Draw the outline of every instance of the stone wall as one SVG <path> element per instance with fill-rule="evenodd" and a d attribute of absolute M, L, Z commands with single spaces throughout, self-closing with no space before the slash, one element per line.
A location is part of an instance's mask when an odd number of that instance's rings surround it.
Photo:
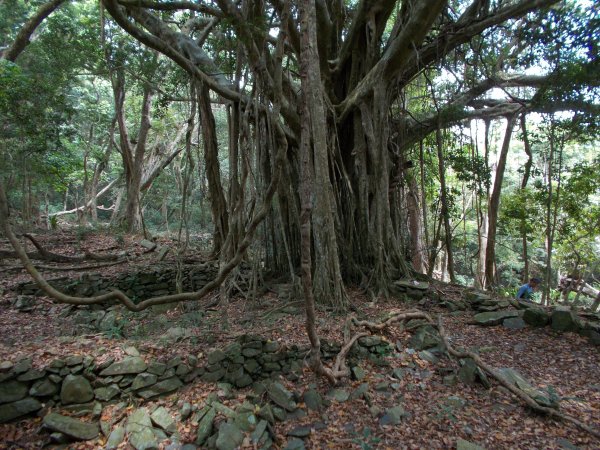
<path fill-rule="evenodd" d="M 177 271 L 173 264 L 158 263 L 137 272 L 119 274 L 113 277 L 108 277 L 97 274 L 83 274 L 77 279 L 65 277 L 47 280 L 53 287 L 69 295 L 84 296 L 93 296 L 103 294 L 115 289 L 119 289 L 133 299 L 143 299 L 151 297 L 176 293 L 176 279 Z M 217 275 L 217 266 L 210 264 L 184 265 L 182 280 L 183 291 L 195 291 L 200 289 Z M 17 285 L 14 289 L 18 294 L 30 296 L 39 296 L 44 294 L 35 283 L 29 282 Z"/>
<path fill-rule="evenodd" d="M 75 414 L 100 414 L 103 403 L 134 397 L 147 400 L 175 391 L 198 377 L 207 382 L 226 382 L 239 388 L 249 386 L 255 382 L 282 375 L 293 380 L 297 378 L 308 350 L 293 346 L 289 348 L 282 347 L 279 343 L 263 339 L 258 336 L 243 335 L 224 349 L 217 349 L 208 354 L 206 366 L 199 366 L 196 357 L 190 355 L 185 359 L 178 355 L 165 363 L 154 360 L 145 361 L 134 348 L 126 349 L 127 357 L 120 361 L 108 360 L 98 364 L 89 356 L 74 355 L 64 359 L 57 359 L 42 369 L 34 369 L 30 358 L 24 359 L 13 365 L 7 362 L 0 364 L 0 423 L 4 423 L 49 407 L 61 407 Z M 375 358 L 386 352 L 389 344 L 380 338 L 372 337 L 360 341 L 353 349 L 351 357 L 356 358 L 371 355 Z M 340 347 L 336 344 L 324 343 L 322 358 L 332 358 Z"/>

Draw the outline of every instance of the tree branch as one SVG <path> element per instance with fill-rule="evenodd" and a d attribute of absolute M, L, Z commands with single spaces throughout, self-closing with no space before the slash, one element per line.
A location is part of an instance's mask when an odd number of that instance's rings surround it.
<path fill-rule="evenodd" d="M 55 217 L 75 213 L 91 206 L 94 200 L 92 199 L 85 204 L 85 205 L 69 210 L 52 213 L 47 216 L 51 217 Z M 121 180 L 121 177 L 117 177 L 116 179 L 112 181 L 108 184 L 100 191 L 96 194 L 95 199 L 98 199 L 107 192 L 115 185 Z"/>
<path fill-rule="evenodd" d="M 3 52 L 2 57 L 10 61 L 14 62 L 30 43 L 30 38 L 35 31 L 45 19 L 63 3 L 68 0 L 52 0 L 40 6 L 33 16 L 29 18 L 25 24 L 21 28 L 12 44 Z"/>

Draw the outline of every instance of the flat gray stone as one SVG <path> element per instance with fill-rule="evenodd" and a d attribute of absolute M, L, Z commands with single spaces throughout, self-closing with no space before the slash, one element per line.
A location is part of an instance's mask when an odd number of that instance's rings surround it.
<path fill-rule="evenodd" d="M 216 412 L 213 408 L 209 408 L 204 414 L 202 418 L 199 423 L 197 432 L 196 445 L 203 445 L 208 437 L 212 434 L 213 427 L 213 423 L 216 416 Z"/>
<path fill-rule="evenodd" d="M 407 414 L 402 405 L 398 405 L 391 408 L 386 411 L 384 415 L 380 419 L 379 423 L 381 426 L 390 425 L 398 425 L 403 418 L 407 416 Z"/>
<path fill-rule="evenodd" d="M 175 377 L 172 377 L 165 380 L 161 381 L 154 385 L 148 388 L 138 391 L 137 393 L 141 398 L 147 399 L 175 391 L 176 390 L 183 386 L 183 384 L 179 378 Z"/>
<path fill-rule="evenodd" d="M 305 450 L 305 446 L 303 440 L 295 437 L 294 437 L 287 441 L 285 448 L 284 446 L 284 450 Z"/>
<path fill-rule="evenodd" d="M 129 346 L 124 349 L 124 352 L 129 356 L 135 357 L 139 357 L 140 355 L 139 351 L 134 347 L 133 346 Z"/>
<path fill-rule="evenodd" d="M 508 310 L 506 311 L 499 311 L 485 312 L 476 314 L 473 318 L 477 324 L 482 325 L 488 325 L 488 326 L 501 324 L 505 319 L 519 316 L 518 311 L 514 310 Z"/>
<path fill-rule="evenodd" d="M 37 411 L 42 408 L 42 404 L 34 398 L 28 397 L 14 402 L 0 405 L 0 423 L 5 423 L 15 419 Z"/>
<path fill-rule="evenodd" d="M 473 359 L 469 358 L 464 358 L 466 359 L 461 360 L 462 364 L 459 370 L 458 375 L 458 379 L 462 382 L 466 384 L 472 384 L 475 382 L 477 374 L 477 369 L 478 367 Z"/>
<path fill-rule="evenodd" d="M 145 428 L 152 428 L 152 424 L 149 413 L 147 408 L 139 408 L 132 412 L 128 418 L 126 428 L 127 433 L 133 433 L 138 432 Z"/>
<path fill-rule="evenodd" d="M 359 381 L 363 379 L 366 375 L 365 371 L 362 367 L 358 366 L 354 366 L 351 370 L 352 376 L 353 379 Z"/>
<path fill-rule="evenodd" d="M 163 363 L 156 362 L 152 362 L 148 365 L 147 372 L 158 376 L 162 376 L 165 372 L 167 368 L 167 365 Z"/>
<path fill-rule="evenodd" d="M 523 312 L 523 320 L 528 324 L 534 327 L 545 327 L 550 320 L 548 313 L 541 308 L 533 306 L 524 310 Z"/>
<path fill-rule="evenodd" d="M 497 371 L 503 375 L 506 380 L 527 394 L 539 404 L 543 406 L 558 409 L 559 405 L 555 400 L 551 399 L 548 394 L 536 388 L 518 372 L 511 368 L 501 368 Z"/>
<path fill-rule="evenodd" d="M 410 280 L 402 279 L 394 282 L 393 284 L 401 288 L 407 289 L 420 290 L 425 291 L 429 289 L 429 283 L 425 282 L 420 282 L 416 280 Z"/>
<path fill-rule="evenodd" d="M 443 342 L 437 331 L 433 327 L 429 325 L 425 325 L 418 328 L 409 341 L 409 347 L 418 351 L 427 349 L 438 346 Z"/>
<path fill-rule="evenodd" d="M 171 415 L 167 409 L 161 406 L 152 413 L 150 417 L 152 422 L 159 427 L 169 434 L 173 434 L 177 429 L 176 424 Z"/>
<path fill-rule="evenodd" d="M 287 435 L 295 437 L 302 438 L 308 437 L 311 433 L 311 427 L 309 426 L 297 426 L 288 432 Z"/>
<path fill-rule="evenodd" d="M 349 399 L 351 400 L 355 400 L 361 398 L 363 398 L 368 392 L 370 387 L 369 383 L 362 383 L 355 389 L 354 389 L 350 395 Z"/>
<path fill-rule="evenodd" d="M 144 372 L 137 375 L 133 381 L 131 387 L 133 390 L 137 390 L 151 386 L 156 383 L 158 378 L 156 374 Z"/>
<path fill-rule="evenodd" d="M 382 338 L 379 336 L 364 336 L 360 338 L 359 337 L 358 341 L 361 346 L 366 347 L 372 347 L 378 345 L 382 342 Z"/>
<path fill-rule="evenodd" d="M 251 412 L 246 411 L 242 411 L 236 413 L 233 417 L 233 423 L 241 430 L 245 432 L 250 432 L 256 428 L 258 421 L 255 415 Z"/>
<path fill-rule="evenodd" d="M 24 382 L 37 380 L 43 378 L 47 372 L 44 370 L 31 369 L 26 372 L 18 376 L 17 379 L 19 381 L 24 381 Z"/>
<path fill-rule="evenodd" d="M 87 379 L 82 376 L 76 375 L 67 375 L 63 382 L 60 395 L 61 401 L 64 405 L 73 404 L 79 404 L 88 402 L 94 398 L 94 393 L 90 383 Z"/>
<path fill-rule="evenodd" d="M 109 401 L 115 397 L 120 394 L 121 391 L 117 384 L 113 384 L 107 387 L 101 387 L 94 390 L 95 398 L 100 401 L 106 402 Z"/>
<path fill-rule="evenodd" d="M 323 400 L 321 396 L 315 389 L 310 389 L 305 392 L 303 396 L 303 400 L 305 404 L 309 409 L 317 411 L 321 410 L 323 407 Z"/>
<path fill-rule="evenodd" d="M 25 397 L 28 392 L 28 388 L 26 384 L 15 380 L 11 380 L 0 383 L 0 404 L 13 402 L 21 399 Z"/>
<path fill-rule="evenodd" d="M 485 448 L 471 442 L 465 440 L 461 438 L 458 438 L 456 446 L 457 450 L 485 450 Z"/>
<path fill-rule="evenodd" d="M 16 374 L 21 374 L 26 372 L 32 368 L 32 360 L 29 356 L 28 358 L 24 358 L 20 360 L 15 364 L 13 368 L 13 372 Z"/>
<path fill-rule="evenodd" d="M 259 443 L 263 437 L 267 429 L 268 423 L 266 420 L 260 420 L 255 429 L 252 433 L 251 436 L 252 442 L 255 444 Z"/>
<path fill-rule="evenodd" d="M 71 417 L 67 417 L 56 413 L 50 413 L 44 417 L 43 422 L 44 426 L 52 430 L 60 432 L 76 440 L 90 440 L 98 437 L 99 429 L 97 424 L 86 423 Z"/>
<path fill-rule="evenodd" d="M 522 329 L 526 327 L 526 324 L 524 320 L 520 317 L 511 317 L 513 318 L 508 318 L 503 320 L 502 324 L 505 328 L 518 330 Z"/>
<path fill-rule="evenodd" d="M 293 399 L 293 394 L 284 387 L 284 386 L 277 382 L 272 382 L 267 387 L 267 392 L 270 398 L 274 403 L 288 411 L 293 411 L 298 408 Z"/>
<path fill-rule="evenodd" d="M 219 430 L 218 435 L 216 442 L 216 446 L 218 450 L 234 450 L 242 444 L 244 438 L 244 434 L 238 427 L 231 423 L 225 423 L 221 425 Z"/>
<path fill-rule="evenodd" d="M 125 429 L 119 426 L 112 430 L 108 438 L 106 445 L 106 450 L 113 450 L 117 448 L 123 441 L 125 437 Z"/>
<path fill-rule="evenodd" d="M 567 331 L 574 331 L 578 329 L 577 319 L 574 313 L 567 307 L 561 306 L 557 306 L 552 313 L 550 318 L 551 326 L 554 330 L 566 332 Z"/>
<path fill-rule="evenodd" d="M 157 440 L 152 428 L 143 428 L 142 430 L 132 433 L 129 438 L 129 443 L 137 450 L 158 450 L 159 448 Z"/>
<path fill-rule="evenodd" d="M 65 359 L 65 364 L 68 366 L 75 366 L 79 365 L 83 363 L 83 356 L 81 355 L 72 355 L 74 356 L 70 356 Z"/>
<path fill-rule="evenodd" d="M 226 354 L 222 350 L 218 349 L 208 354 L 208 363 L 211 364 L 215 364 L 219 362 L 224 360 L 226 358 Z"/>
<path fill-rule="evenodd" d="M 142 372 L 146 370 L 147 366 L 143 359 L 140 357 L 129 357 L 114 363 L 105 369 L 99 374 L 102 376 L 112 376 L 116 375 L 137 374 Z"/>
<path fill-rule="evenodd" d="M 55 383 L 48 379 L 44 379 L 38 381 L 33 385 L 29 391 L 29 395 L 36 397 L 46 397 L 54 395 L 58 392 L 58 387 Z"/>

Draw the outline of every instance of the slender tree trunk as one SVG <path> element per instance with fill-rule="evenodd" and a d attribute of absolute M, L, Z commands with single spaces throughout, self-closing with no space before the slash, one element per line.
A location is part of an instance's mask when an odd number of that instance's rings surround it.
<path fill-rule="evenodd" d="M 486 254 L 488 242 L 488 212 L 487 212 L 490 196 L 490 187 L 489 182 L 485 182 L 485 189 L 481 191 L 485 193 L 485 198 L 478 201 L 478 253 L 476 281 L 476 288 L 485 289 L 486 285 L 486 275 L 485 271 L 486 265 Z M 484 163 L 486 168 L 490 168 L 489 160 L 490 150 L 490 135 L 491 131 L 490 127 L 491 123 L 490 120 L 485 120 L 484 133 Z M 479 187 L 481 188 L 481 178 L 479 178 Z"/>
<path fill-rule="evenodd" d="M 456 283 L 456 278 L 454 270 L 454 263 L 452 245 L 452 230 L 450 224 L 449 212 L 447 196 L 447 190 L 445 178 L 446 174 L 444 158 L 442 133 L 439 127 L 436 131 L 436 138 L 438 161 L 440 184 L 440 191 L 441 211 L 444 227 L 444 237 L 446 258 L 445 258 L 447 270 L 452 283 Z"/>
<path fill-rule="evenodd" d="M 514 115 L 507 118 L 507 124 L 505 134 L 500 152 L 493 189 L 490 198 L 488 209 L 488 216 L 489 220 L 487 238 L 485 269 L 486 286 L 492 286 L 497 284 L 495 257 L 495 249 L 496 241 L 497 223 L 500 201 L 501 190 L 512 133 L 516 119 Z"/>
<path fill-rule="evenodd" d="M 411 177 L 408 184 L 407 201 L 408 210 L 409 230 L 411 245 L 411 250 L 412 262 L 414 270 L 423 274 L 427 272 L 426 256 L 426 247 L 423 241 L 423 227 L 421 219 L 421 212 L 418 197 L 418 188 L 415 178 Z"/>
<path fill-rule="evenodd" d="M 430 242 L 429 236 L 426 189 L 425 178 L 425 160 L 423 139 L 419 143 L 419 155 L 420 177 L 422 220 L 424 244 L 423 251 L 424 252 L 422 257 L 425 265 L 425 273 L 428 273 L 428 266 Z"/>
<path fill-rule="evenodd" d="M 117 222 L 119 218 L 121 208 L 122 200 L 124 193 L 125 189 L 123 188 L 119 188 L 115 199 L 114 208 L 113 212 L 111 216 L 110 223 L 111 225 L 115 225 Z"/>
<path fill-rule="evenodd" d="M 552 286 L 556 284 L 554 280 L 552 268 L 552 257 L 554 238 L 558 215 L 558 211 L 560 203 L 561 177 L 562 173 L 562 153 L 564 145 L 561 141 L 557 143 L 554 128 L 554 123 L 552 123 L 550 132 L 548 166 L 547 172 L 548 180 L 548 194 L 546 216 L 546 269 L 543 300 L 546 304 L 550 304 L 550 291 Z M 558 147 L 558 172 L 555 176 L 554 167 L 554 158 Z M 557 180 L 556 191 L 554 194 L 553 185 L 553 180 L 556 175 Z"/>
<path fill-rule="evenodd" d="M 528 218 L 527 213 L 527 207 L 530 205 L 525 204 L 521 205 L 523 209 L 521 219 L 521 224 L 520 228 L 522 240 L 522 256 L 524 263 L 523 275 L 522 282 L 524 283 L 529 280 L 529 262 L 528 253 L 527 230 L 527 222 Z M 523 192 L 526 188 L 530 175 L 533 158 L 526 126 L 526 115 L 522 114 L 520 118 L 521 127 L 523 135 L 524 150 L 528 158 L 524 167 L 524 173 L 521 185 L 521 189 Z"/>

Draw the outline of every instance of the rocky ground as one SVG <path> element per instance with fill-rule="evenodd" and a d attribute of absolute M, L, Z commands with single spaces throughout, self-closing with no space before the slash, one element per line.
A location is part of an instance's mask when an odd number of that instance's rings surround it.
<path fill-rule="evenodd" d="M 549 419 L 531 411 L 492 379 L 486 384 L 445 356 L 418 324 L 390 328 L 379 338 L 364 341 L 352 358 L 353 378 L 334 388 L 302 366 L 303 352 L 307 345 L 302 312 L 297 303 L 284 304 L 276 293 L 268 292 L 253 301 L 238 296 L 229 303 L 226 314 L 212 306 L 210 297 L 194 305 L 181 305 L 169 310 L 132 314 L 113 307 L 109 311 L 114 320 L 106 322 L 107 312 L 57 305 L 47 298 L 21 299 L 9 288 L 27 279 L 22 273 L 11 270 L 0 273 L 0 417 L 16 402 L 32 412 L 0 425 L 0 448 L 38 448 L 48 445 L 66 448 L 190 448 L 214 446 L 221 448 L 257 448 L 270 443 L 275 448 L 477 448 L 469 444 L 489 449 L 540 448 L 600 448 L 600 441 L 570 424 Z M 497 312 L 485 298 L 476 311 L 459 307 L 467 298 L 460 288 L 436 284 L 418 303 L 401 297 L 371 301 L 355 289 L 349 294 L 361 317 L 376 320 L 392 310 L 419 307 L 435 314 L 444 314 L 444 323 L 453 344 L 477 351 L 484 360 L 498 368 L 511 368 L 527 380 L 549 402 L 558 402 L 561 410 L 596 428 L 600 422 L 600 354 L 588 337 L 571 332 L 559 332 L 548 326 L 536 328 L 515 321 L 512 312 L 492 326 L 476 326 L 473 313 Z M 88 235 L 81 242 L 91 251 L 110 251 L 111 247 L 125 248 L 139 256 L 134 263 L 95 270 L 111 277 L 155 262 L 155 256 L 137 247 L 130 237 L 119 243 L 105 236 Z M 318 331 L 326 341 L 325 358 L 334 354 L 342 336 L 343 317 L 321 309 L 317 314 Z M 53 251 L 79 253 L 64 235 L 59 240 L 43 236 L 39 239 Z M 47 274 L 78 277 L 79 271 Z M 8 260 L 0 270 L 17 264 Z"/>

